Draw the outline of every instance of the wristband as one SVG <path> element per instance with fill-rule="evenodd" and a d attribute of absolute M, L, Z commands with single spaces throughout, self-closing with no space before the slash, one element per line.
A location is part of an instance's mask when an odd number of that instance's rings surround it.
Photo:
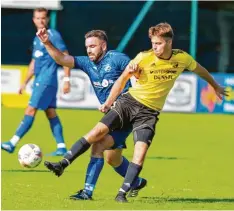
<path fill-rule="evenodd" d="M 65 76 L 63 79 L 64 82 L 69 82 L 70 81 L 70 77 Z"/>

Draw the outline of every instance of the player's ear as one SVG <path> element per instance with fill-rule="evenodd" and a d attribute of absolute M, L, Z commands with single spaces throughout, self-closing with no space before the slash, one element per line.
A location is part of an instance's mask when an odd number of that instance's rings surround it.
<path fill-rule="evenodd" d="M 33 15 L 32 20 L 35 25 L 35 19 Z"/>
<path fill-rule="evenodd" d="M 172 46 L 172 39 L 169 39 L 168 42 L 169 45 Z"/>
<path fill-rule="evenodd" d="M 107 49 L 107 42 L 103 42 L 102 45 L 103 52 L 104 51 L 108 50 Z"/>

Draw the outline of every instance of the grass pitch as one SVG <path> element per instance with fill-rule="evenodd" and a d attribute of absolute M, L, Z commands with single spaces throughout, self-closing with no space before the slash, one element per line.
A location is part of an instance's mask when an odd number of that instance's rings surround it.
<path fill-rule="evenodd" d="M 44 154 L 55 150 L 56 145 L 51 134 L 49 124 L 44 114 L 39 112 L 32 128 L 28 134 L 23 138 L 14 154 L 1 153 L 2 163 L 1 171 L 2 181 L 1 187 L 2 195 L 2 210 L 10 210 L 82 210 L 106 210 L 152 210 L 163 209 L 172 210 L 205 209 L 230 210 L 234 208 L 234 116 L 228 115 L 183 114 L 167 113 L 162 113 L 157 128 L 157 133 L 148 153 L 141 176 L 148 179 L 148 186 L 134 199 L 130 199 L 128 204 L 117 204 L 114 199 L 123 180 L 111 167 L 105 164 L 97 185 L 92 201 L 71 201 L 67 197 L 83 187 L 86 169 L 89 159 L 89 151 L 76 160 L 66 171 L 62 177 L 58 178 L 46 170 L 43 164 L 32 170 L 26 169 L 20 166 L 17 159 L 17 151 L 23 144 L 34 143 L 40 146 Z M 103 115 L 97 111 L 79 110 L 57 110 L 64 127 L 64 134 L 68 148 L 75 141 L 90 130 Z M 2 141 L 8 140 L 14 133 L 23 115 L 23 109 L 12 109 L 2 107 Z M 127 140 L 128 149 L 124 151 L 124 155 L 130 160 L 133 152 L 132 135 Z M 43 160 L 47 159 L 56 161 L 60 158 L 43 156 Z"/>

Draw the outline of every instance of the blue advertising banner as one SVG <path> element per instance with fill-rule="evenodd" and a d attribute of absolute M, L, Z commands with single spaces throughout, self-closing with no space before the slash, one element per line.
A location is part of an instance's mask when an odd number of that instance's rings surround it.
<path fill-rule="evenodd" d="M 217 97 L 214 90 L 208 83 L 203 80 L 199 78 L 198 82 L 197 99 L 197 112 L 216 113 L 234 113 L 234 74 L 212 74 L 215 80 L 222 86 L 226 87 L 226 89 L 229 93 L 229 96 L 225 96 L 222 101 Z"/>

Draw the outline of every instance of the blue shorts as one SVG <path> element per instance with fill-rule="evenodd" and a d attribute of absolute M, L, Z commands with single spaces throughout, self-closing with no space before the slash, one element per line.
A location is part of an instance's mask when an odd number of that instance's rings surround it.
<path fill-rule="evenodd" d="M 49 108 L 56 108 L 56 102 L 57 88 L 55 87 L 36 83 L 33 88 L 33 90 L 29 103 L 29 105 L 40 110 L 45 110 Z"/>
<path fill-rule="evenodd" d="M 114 140 L 114 145 L 109 149 L 122 149 L 126 148 L 126 144 L 125 143 L 127 138 L 132 131 L 133 130 L 118 130 L 114 131 L 108 134 L 112 136 Z"/>

